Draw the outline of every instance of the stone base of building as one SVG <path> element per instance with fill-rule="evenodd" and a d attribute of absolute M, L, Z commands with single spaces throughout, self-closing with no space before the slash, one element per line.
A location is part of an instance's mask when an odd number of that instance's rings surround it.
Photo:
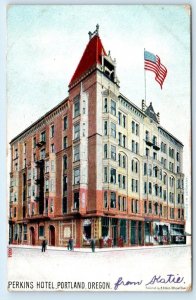
<path fill-rule="evenodd" d="M 49 220 L 41 222 L 17 223 L 10 224 L 10 244 L 37 245 L 41 245 L 44 236 L 47 239 L 48 245 L 52 246 L 67 247 L 69 239 L 73 238 L 75 247 L 89 247 L 91 239 L 95 239 L 97 247 L 103 248 L 104 247 L 120 247 L 162 245 L 174 243 L 177 244 L 186 243 L 186 237 L 184 234 L 184 223 L 180 224 L 175 224 L 166 222 L 162 222 L 148 219 L 142 220 L 128 219 L 124 219 L 108 217 L 94 217 L 90 218 L 83 218 L 64 220 Z"/>

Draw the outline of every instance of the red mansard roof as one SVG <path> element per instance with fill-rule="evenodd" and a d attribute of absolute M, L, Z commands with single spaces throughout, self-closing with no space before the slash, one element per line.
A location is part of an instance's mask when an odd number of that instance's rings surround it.
<path fill-rule="evenodd" d="M 101 64 L 101 56 L 102 54 L 106 55 L 106 53 L 101 41 L 98 35 L 95 35 L 89 42 L 87 45 L 82 57 L 75 71 L 69 84 L 70 85 L 71 85 L 78 79 L 87 71 L 93 66 L 97 64 Z"/>

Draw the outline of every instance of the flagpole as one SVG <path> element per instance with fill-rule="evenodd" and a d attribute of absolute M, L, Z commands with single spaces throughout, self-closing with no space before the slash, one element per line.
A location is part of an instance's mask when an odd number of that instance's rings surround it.
<path fill-rule="evenodd" d="M 144 58 L 144 85 L 145 95 L 144 99 L 145 101 L 145 105 L 146 103 L 146 76 L 145 63 L 145 56 Z M 144 49 L 144 56 L 145 54 L 145 47 Z"/>

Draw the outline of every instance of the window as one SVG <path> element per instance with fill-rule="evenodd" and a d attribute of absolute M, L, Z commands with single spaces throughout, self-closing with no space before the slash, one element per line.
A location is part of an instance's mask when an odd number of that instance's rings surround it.
<path fill-rule="evenodd" d="M 68 127 L 68 118 L 66 115 L 63 120 L 63 127 L 65 131 Z"/>
<path fill-rule="evenodd" d="M 40 153 L 40 157 L 41 159 L 45 159 L 45 149 L 42 149 Z"/>
<path fill-rule="evenodd" d="M 133 192 L 139 193 L 138 192 L 138 180 L 132 179 L 132 185 L 131 183 L 132 191 Z"/>
<path fill-rule="evenodd" d="M 180 167 L 178 165 L 176 171 L 178 173 L 180 173 Z"/>
<path fill-rule="evenodd" d="M 122 167 L 125 168 L 126 168 L 126 157 L 124 156 L 122 156 Z"/>
<path fill-rule="evenodd" d="M 145 136 L 146 141 L 149 141 L 150 138 L 149 133 L 146 129 Z"/>
<path fill-rule="evenodd" d="M 45 173 L 48 173 L 49 171 L 49 161 L 47 159 L 45 166 Z"/>
<path fill-rule="evenodd" d="M 63 214 L 67 213 L 67 197 L 63 197 L 63 206 L 62 204 L 63 208 L 62 206 L 63 210 Z"/>
<path fill-rule="evenodd" d="M 144 213 L 147 213 L 147 201 L 144 201 Z"/>
<path fill-rule="evenodd" d="M 163 190 L 163 198 L 165 202 L 167 199 L 167 195 L 166 197 L 167 193 L 166 195 L 166 190 Z"/>
<path fill-rule="evenodd" d="M 121 187 L 121 175 L 119 173 L 118 178 L 118 183 L 120 189 Z"/>
<path fill-rule="evenodd" d="M 104 158 L 107 159 L 107 144 L 104 144 Z"/>
<path fill-rule="evenodd" d="M 26 154 L 26 143 L 24 143 L 23 146 L 23 153 Z"/>
<path fill-rule="evenodd" d="M 54 211 L 54 202 L 52 198 L 50 201 L 50 213 L 53 213 Z"/>
<path fill-rule="evenodd" d="M 139 201 L 134 199 L 132 199 L 132 212 L 135 213 L 139 213 Z"/>
<path fill-rule="evenodd" d="M 122 176 L 122 188 L 125 189 L 126 187 L 126 177 L 124 176 Z"/>
<path fill-rule="evenodd" d="M 49 192 L 49 180 L 47 178 L 45 181 L 45 192 Z"/>
<path fill-rule="evenodd" d="M 123 197 L 123 211 L 126 211 L 126 199 L 127 198 Z"/>
<path fill-rule="evenodd" d="M 144 163 L 144 175 L 147 175 L 147 163 Z"/>
<path fill-rule="evenodd" d="M 54 136 L 54 125 L 51 125 L 50 130 L 50 137 L 53 138 Z"/>
<path fill-rule="evenodd" d="M 126 137 L 127 136 L 123 135 L 123 143 L 122 145 L 125 149 L 126 145 Z"/>
<path fill-rule="evenodd" d="M 80 145 L 76 145 L 74 148 L 74 161 L 76 161 L 80 160 Z"/>
<path fill-rule="evenodd" d="M 158 203 L 157 202 L 154 204 L 155 208 L 155 215 L 158 215 Z"/>
<path fill-rule="evenodd" d="M 119 132 L 118 135 L 118 144 L 121 145 L 122 145 L 122 133 Z"/>
<path fill-rule="evenodd" d="M 135 143 L 133 139 L 132 142 L 132 152 L 135 152 Z"/>
<path fill-rule="evenodd" d="M 28 189 L 28 197 L 31 197 L 31 186 L 29 184 Z"/>
<path fill-rule="evenodd" d="M 66 170 L 67 170 L 67 155 L 64 155 L 63 158 L 63 169 Z"/>
<path fill-rule="evenodd" d="M 26 168 L 26 157 L 23 162 L 23 168 Z"/>
<path fill-rule="evenodd" d="M 138 136 L 139 134 L 139 124 L 138 124 L 134 121 L 132 121 L 132 133 Z"/>
<path fill-rule="evenodd" d="M 77 96 L 77 99 L 74 104 L 74 118 L 78 116 L 79 116 L 80 112 L 80 105 L 79 96 Z"/>
<path fill-rule="evenodd" d="M 67 176 L 63 176 L 63 196 L 66 191 L 67 193 Z"/>
<path fill-rule="evenodd" d="M 157 196 L 158 196 L 159 190 L 159 188 L 157 184 L 155 184 L 154 187 L 154 195 Z"/>
<path fill-rule="evenodd" d="M 33 184 L 32 189 L 32 195 L 34 198 L 35 194 L 35 186 Z"/>
<path fill-rule="evenodd" d="M 152 204 L 153 203 L 149 202 L 149 213 L 152 213 Z"/>
<path fill-rule="evenodd" d="M 46 132 L 44 130 L 41 134 L 41 141 L 46 142 Z"/>
<path fill-rule="evenodd" d="M 156 179 L 158 176 L 158 168 L 159 167 L 155 166 L 153 168 L 153 175 Z"/>
<path fill-rule="evenodd" d="M 177 197 L 177 203 L 180 204 L 180 194 L 178 194 Z"/>
<path fill-rule="evenodd" d="M 44 235 L 44 226 L 39 226 L 39 237 L 43 237 Z"/>
<path fill-rule="evenodd" d="M 108 168 L 106 167 L 104 167 L 104 182 L 107 183 L 108 181 Z"/>
<path fill-rule="evenodd" d="M 28 169 L 28 180 L 32 179 L 31 178 L 31 169 Z"/>
<path fill-rule="evenodd" d="M 153 136 L 153 145 L 157 145 L 157 137 L 155 136 Z"/>
<path fill-rule="evenodd" d="M 104 194 L 104 208 L 107 208 L 108 206 L 108 200 L 107 195 L 107 191 L 105 191 Z"/>
<path fill-rule="evenodd" d="M 111 101 L 111 114 L 115 116 L 116 116 L 116 102 L 112 100 Z"/>
<path fill-rule="evenodd" d="M 55 149 L 54 144 L 51 144 L 51 153 L 54 153 L 55 151 Z"/>
<path fill-rule="evenodd" d="M 118 156 L 118 160 L 119 166 L 120 168 L 122 164 L 122 157 L 120 153 Z"/>
<path fill-rule="evenodd" d="M 108 135 L 108 126 L 107 121 L 104 121 L 104 135 Z"/>
<path fill-rule="evenodd" d="M 173 219 L 174 219 L 174 208 L 170 208 L 170 218 Z"/>
<path fill-rule="evenodd" d="M 50 190 L 51 192 L 55 192 L 55 181 L 52 177 L 52 179 L 50 179 Z"/>
<path fill-rule="evenodd" d="M 145 152 L 146 156 L 149 156 L 149 152 L 150 154 L 149 149 L 150 148 L 146 148 Z"/>
<path fill-rule="evenodd" d="M 162 197 L 162 186 L 159 187 L 159 193 L 161 199 Z"/>
<path fill-rule="evenodd" d="M 116 193 L 115 192 L 111 192 L 111 198 L 110 207 L 112 208 L 116 208 Z"/>
<path fill-rule="evenodd" d="M 24 224 L 23 227 L 23 240 L 25 240 L 26 242 L 27 238 L 27 224 Z"/>
<path fill-rule="evenodd" d="M 116 147 L 112 145 L 111 146 L 111 159 L 116 160 Z"/>
<path fill-rule="evenodd" d="M 174 158 L 174 149 L 170 147 L 169 148 L 169 156 L 172 158 Z"/>
<path fill-rule="evenodd" d="M 33 147 L 35 150 L 36 146 L 36 137 L 34 137 L 33 140 Z"/>
<path fill-rule="evenodd" d="M 176 159 L 179 163 L 180 156 L 178 151 L 176 154 Z"/>
<path fill-rule="evenodd" d="M 152 184 L 153 183 L 149 182 L 149 194 L 152 194 Z"/>
<path fill-rule="evenodd" d="M 138 154 L 139 152 L 139 145 L 137 141 L 135 144 L 135 153 Z"/>
<path fill-rule="evenodd" d="M 63 148 L 66 149 L 68 145 L 68 140 L 66 135 L 63 139 Z"/>
<path fill-rule="evenodd" d="M 178 209 L 178 219 L 180 219 L 181 215 L 181 211 L 182 210 Z"/>
<path fill-rule="evenodd" d="M 80 137 L 80 124 L 78 123 L 79 124 L 75 124 L 74 127 L 74 140 L 77 139 L 81 138 Z"/>
<path fill-rule="evenodd" d="M 122 122 L 123 120 L 122 124 L 125 129 L 126 127 L 126 116 L 124 114 L 123 117 Z"/>
<path fill-rule="evenodd" d="M 116 124 L 112 123 L 111 124 L 111 136 L 115 138 L 116 138 Z"/>
<path fill-rule="evenodd" d="M 139 136 L 139 126 L 136 122 L 136 135 Z"/>
<path fill-rule="evenodd" d="M 144 182 L 144 194 L 148 193 L 147 192 L 147 182 Z"/>
<path fill-rule="evenodd" d="M 79 208 L 79 192 L 75 192 L 74 195 L 74 209 L 78 210 Z"/>
<path fill-rule="evenodd" d="M 110 182 L 114 184 L 116 183 L 116 169 L 111 168 L 110 173 Z"/>
<path fill-rule="evenodd" d="M 135 123 L 136 122 L 132 121 L 132 132 L 134 135 L 135 131 Z"/>
<path fill-rule="evenodd" d="M 157 160 L 157 153 L 155 152 L 153 152 L 153 159 L 156 160 Z"/>
<path fill-rule="evenodd" d="M 14 207 L 14 218 L 16 218 L 16 207 Z"/>
<path fill-rule="evenodd" d="M 32 203 L 31 211 L 32 217 L 35 213 L 35 210 L 34 203 Z"/>
<path fill-rule="evenodd" d="M 118 124 L 121 125 L 122 121 L 122 116 L 121 112 L 118 112 Z"/>
<path fill-rule="evenodd" d="M 79 184 L 80 182 L 80 170 L 78 169 L 74 169 L 74 184 Z"/>
<path fill-rule="evenodd" d="M 108 110 L 108 105 L 107 98 L 105 98 L 104 101 L 104 112 L 107 112 Z"/>
<path fill-rule="evenodd" d="M 51 160 L 51 172 L 54 172 L 55 170 L 55 164 L 54 160 Z"/>

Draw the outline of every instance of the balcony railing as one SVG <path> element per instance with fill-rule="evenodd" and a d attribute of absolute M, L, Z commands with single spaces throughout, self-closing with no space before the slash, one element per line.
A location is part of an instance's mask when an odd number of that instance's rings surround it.
<path fill-rule="evenodd" d="M 153 144 L 153 149 L 158 150 L 160 150 L 160 148 L 158 144 Z"/>
<path fill-rule="evenodd" d="M 40 140 L 42 141 L 37 142 L 36 146 L 40 148 L 41 147 L 44 145 L 45 145 L 46 142 L 44 140 Z"/>

